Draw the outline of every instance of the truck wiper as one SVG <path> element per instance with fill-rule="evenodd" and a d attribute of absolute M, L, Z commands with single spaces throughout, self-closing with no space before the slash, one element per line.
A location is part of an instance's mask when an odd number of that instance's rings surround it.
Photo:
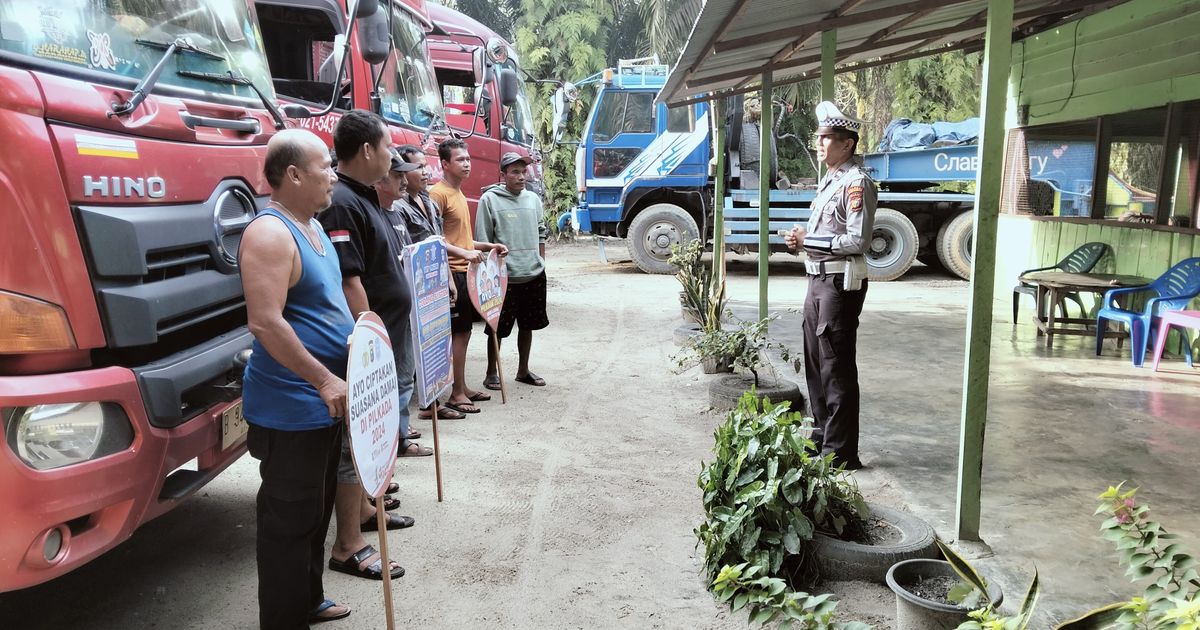
<path fill-rule="evenodd" d="M 247 77 L 234 74 L 232 70 L 225 73 L 208 73 L 183 70 L 176 72 L 179 76 L 220 83 L 249 87 L 259 98 L 274 120 L 277 129 L 284 129 L 286 125 L 282 114 L 274 102 L 263 93 L 252 80 Z"/>
<path fill-rule="evenodd" d="M 167 61 L 180 51 L 185 51 L 200 55 L 207 58 L 219 61 L 225 61 L 224 57 L 216 53 L 195 46 L 189 39 L 181 37 L 169 43 L 152 40 L 139 39 L 135 40 L 138 44 L 149 47 L 165 49 L 163 55 L 146 76 L 136 86 L 129 101 L 115 104 L 109 113 L 109 117 L 128 114 L 138 107 L 146 98 L 157 82 Z"/>

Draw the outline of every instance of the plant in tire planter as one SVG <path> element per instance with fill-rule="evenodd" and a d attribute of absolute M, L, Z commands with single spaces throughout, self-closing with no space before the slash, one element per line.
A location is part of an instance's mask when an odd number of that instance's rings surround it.
<path fill-rule="evenodd" d="M 832 458 L 809 454 L 815 445 L 805 437 L 802 415 L 789 411 L 785 405 L 765 403 L 749 391 L 715 432 L 714 460 L 704 466 L 697 481 L 702 490 L 706 520 L 695 531 L 704 550 L 706 575 L 715 594 L 723 601 L 729 601 L 735 610 L 748 608 L 752 621 L 763 623 L 780 618 L 798 622 L 802 628 L 866 628 L 864 624 L 832 624 L 832 601 L 801 592 L 815 581 L 815 568 L 808 544 L 816 530 L 848 534 L 861 527 L 866 505 L 854 482 L 832 463 Z"/>
<path fill-rule="evenodd" d="M 709 388 L 710 402 L 715 409 L 730 409 L 745 391 L 754 389 L 761 398 L 788 402 L 794 411 L 803 410 L 803 398 L 797 385 L 788 380 L 776 378 L 769 381 L 760 375 L 766 364 L 765 353 L 772 348 L 779 350 L 784 360 L 790 362 L 797 371 L 800 363 L 785 344 L 769 341 L 767 334 L 770 322 L 776 319 L 776 314 L 760 320 L 740 322 L 735 330 L 728 331 L 729 339 L 728 346 L 732 353 L 732 366 L 743 374 L 725 377 L 711 383 Z"/>
<path fill-rule="evenodd" d="M 720 318 L 724 311 L 725 298 L 725 284 L 723 279 L 715 276 L 711 267 L 703 262 L 702 257 L 704 249 L 703 244 L 700 240 L 694 240 L 682 245 L 672 245 L 669 262 L 678 269 L 675 277 L 681 284 L 680 299 L 681 305 L 685 318 L 693 318 L 703 331 L 721 330 Z"/>

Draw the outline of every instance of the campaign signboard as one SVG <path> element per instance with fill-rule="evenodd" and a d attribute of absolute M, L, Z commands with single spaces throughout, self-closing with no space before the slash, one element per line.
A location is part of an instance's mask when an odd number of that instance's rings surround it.
<path fill-rule="evenodd" d="M 416 357 L 416 396 L 421 407 L 426 407 L 450 390 L 452 384 L 451 361 L 451 329 L 449 291 L 450 275 L 445 244 L 441 237 L 431 237 L 423 241 L 406 247 L 406 269 L 412 294 L 411 327 Z"/>
<path fill-rule="evenodd" d="M 382 320 L 373 312 L 367 311 L 360 316 L 352 331 L 347 369 L 347 422 L 354 465 L 363 488 L 372 497 L 382 496 L 391 479 L 399 437 L 399 402 L 396 370 L 391 342 Z"/>
<path fill-rule="evenodd" d="M 506 265 L 501 259 L 493 248 L 481 264 L 472 264 L 468 267 L 467 278 L 468 289 L 472 303 L 492 331 L 496 331 L 506 293 L 508 278 Z"/>

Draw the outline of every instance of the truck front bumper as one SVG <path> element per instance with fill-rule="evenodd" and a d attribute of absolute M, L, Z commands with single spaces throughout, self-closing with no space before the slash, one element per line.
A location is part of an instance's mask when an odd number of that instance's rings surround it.
<path fill-rule="evenodd" d="M 132 442 L 126 449 L 100 458 L 48 470 L 35 470 L 17 455 L 12 438 L 14 421 L 4 423 L 4 444 L 0 444 L 0 568 L 0 592 L 29 587 L 67 573 L 126 540 L 143 523 L 171 509 L 188 494 L 222 471 L 246 451 L 244 437 L 222 449 L 222 413 L 240 404 L 240 400 L 215 405 L 173 428 L 152 427 L 135 373 L 126 368 L 111 367 L 92 370 L 35 376 L 0 377 L 0 408 L 6 409 L 68 403 L 102 402 L 120 406 L 132 426 Z M 191 476 L 182 492 L 176 482 L 171 490 L 164 493 L 164 481 L 181 473 Z M 193 470 L 180 468 L 196 459 Z"/>

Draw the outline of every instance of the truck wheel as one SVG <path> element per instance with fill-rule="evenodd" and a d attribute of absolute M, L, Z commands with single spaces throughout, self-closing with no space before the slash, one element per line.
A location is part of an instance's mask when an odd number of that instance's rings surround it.
<path fill-rule="evenodd" d="M 940 228 L 936 242 L 938 257 L 946 269 L 965 280 L 970 280 L 973 257 L 973 210 L 968 210 L 948 221 Z"/>
<path fill-rule="evenodd" d="M 646 207 L 631 222 L 628 234 L 628 247 L 632 258 L 637 267 L 645 273 L 658 274 L 673 274 L 678 270 L 668 262 L 672 245 L 686 243 L 699 238 L 699 232 L 695 220 L 682 208 L 673 204 L 661 203 Z"/>
<path fill-rule="evenodd" d="M 873 234 L 869 243 L 866 258 L 869 279 L 875 281 L 889 281 L 900 277 L 911 267 L 917 254 L 918 244 L 918 234 L 916 228 L 908 218 L 899 212 L 891 209 L 879 208 L 876 212 Z"/>

